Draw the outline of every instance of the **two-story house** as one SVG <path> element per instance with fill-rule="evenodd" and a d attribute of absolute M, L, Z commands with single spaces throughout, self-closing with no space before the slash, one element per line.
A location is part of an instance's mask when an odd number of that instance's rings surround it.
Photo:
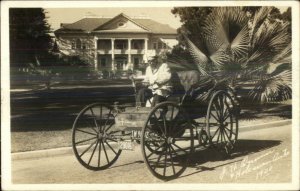
<path fill-rule="evenodd" d="M 60 28 L 54 32 L 59 50 L 65 55 L 78 56 L 90 64 L 94 65 L 97 70 L 133 70 L 139 68 L 143 63 L 147 63 L 149 57 L 154 55 L 159 52 L 172 49 L 177 43 L 176 37 L 177 35 L 177 31 L 166 24 L 162 24 L 148 18 L 131 18 L 122 13 L 112 18 L 84 18 L 76 22 L 69 24 L 61 24 L 61 28 Z"/>

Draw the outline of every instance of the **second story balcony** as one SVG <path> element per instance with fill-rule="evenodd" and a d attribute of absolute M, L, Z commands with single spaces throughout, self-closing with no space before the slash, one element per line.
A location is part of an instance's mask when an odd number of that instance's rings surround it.
<path fill-rule="evenodd" d="M 114 49 L 114 54 L 130 54 L 128 53 L 133 54 L 145 54 L 145 50 L 143 49 L 131 49 L 130 51 L 127 49 Z M 112 50 L 110 49 L 97 49 L 97 53 L 100 54 L 112 54 Z"/>
<path fill-rule="evenodd" d="M 145 52 L 145 44 L 143 39 L 134 39 L 130 40 L 126 39 L 117 39 L 113 41 L 110 39 L 101 39 L 97 41 L 97 52 L 100 54 L 112 54 L 112 47 L 114 47 L 114 54 L 144 54 Z M 130 45 L 129 47 L 129 43 L 131 43 Z"/>

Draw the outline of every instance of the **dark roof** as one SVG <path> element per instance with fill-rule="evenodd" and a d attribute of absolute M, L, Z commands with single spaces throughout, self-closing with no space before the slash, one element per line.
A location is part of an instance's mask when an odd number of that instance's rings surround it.
<path fill-rule="evenodd" d="M 113 18 L 84 18 L 76 22 L 69 24 L 64 24 L 60 26 L 62 27 L 54 32 L 57 32 L 74 31 L 91 32 L 96 29 L 97 29 L 104 24 L 120 16 L 123 16 L 134 22 L 147 30 L 152 33 L 163 34 L 175 34 L 177 33 L 175 29 L 171 28 L 170 26 L 166 24 L 162 24 L 150 19 L 138 19 L 134 18 L 134 19 L 130 18 L 122 13 Z"/>
<path fill-rule="evenodd" d="M 74 30 L 91 31 L 95 29 L 108 21 L 112 19 L 110 18 L 84 18 L 80 20 L 71 24 L 63 25 L 64 30 L 65 29 Z"/>
<path fill-rule="evenodd" d="M 151 32 L 156 33 L 165 33 L 169 34 L 169 33 L 173 34 L 177 34 L 177 31 L 175 29 L 170 27 L 170 26 L 166 24 L 162 24 L 150 19 L 131 19 L 143 26 L 151 30 Z"/>

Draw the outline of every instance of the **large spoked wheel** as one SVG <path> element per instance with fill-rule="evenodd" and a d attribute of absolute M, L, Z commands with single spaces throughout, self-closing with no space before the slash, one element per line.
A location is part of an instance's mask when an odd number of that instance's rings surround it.
<path fill-rule="evenodd" d="M 111 166 L 118 158 L 121 153 L 117 146 L 117 140 L 120 136 L 122 132 L 114 130 L 116 111 L 112 107 L 108 106 L 98 103 L 89 105 L 82 110 L 78 115 L 73 125 L 72 134 L 72 144 L 74 153 L 77 159 L 82 165 L 88 169 L 93 170 L 102 170 L 107 168 Z"/>
<path fill-rule="evenodd" d="M 176 104 L 172 102 L 163 102 L 154 107 L 150 113 L 142 130 L 141 144 L 144 161 L 151 173 L 159 179 L 168 180 L 175 178 L 181 175 L 187 167 L 189 158 L 193 151 L 194 142 L 193 129 L 188 115 Z"/>
<path fill-rule="evenodd" d="M 206 129 L 208 136 L 210 145 L 227 155 L 231 153 L 237 140 L 238 136 L 238 114 L 236 111 L 235 104 L 231 96 L 227 92 L 223 91 L 217 91 L 212 97 L 209 103 L 206 119 Z"/>

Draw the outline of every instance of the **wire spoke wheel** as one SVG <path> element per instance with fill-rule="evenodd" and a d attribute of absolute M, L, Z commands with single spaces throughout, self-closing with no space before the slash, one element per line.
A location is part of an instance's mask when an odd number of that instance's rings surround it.
<path fill-rule="evenodd" d="M 206 119 L 206 129 L 209 139 L 210 145 L 222 152 L 225 152 L 227 155 L 231 153 L 237 140 L 238 136 L 238 119 L 237 114 L 235 111 L 235 104 L 232 98 L 229 94 L 224 91 L 217 91 L 212 97 L 209 103 Z"/>
<path fill-rule="evenodd" d="M 172 102 L 163 102 L 154 107 L 150 113 L 144 126 L 142 131 L 141 144 L 144 161 L 151 173 L 156 177 L 163 180 L 169 180 L 177 177 L 181 175 L 187 167 L 189 158 L 193 151 L 194 141 L 192 126 L 187 114 L 176 104 Z"/>
<path fill-rule="evenodd" d="M 72 144 L 74 153 L 77 159 L 82 165 L 88 169 L 93 170 L 102 170 L 107 168 L 111 166 L 118 158 L 121 153 L 117 146 L 118 139 L 122 132 L 114 130 L 116 112 L 112 107 L 103 105 L 104 104 L 96 103 L 87 106 L 79 113 L 73 125 L 72 134 Z"/>

